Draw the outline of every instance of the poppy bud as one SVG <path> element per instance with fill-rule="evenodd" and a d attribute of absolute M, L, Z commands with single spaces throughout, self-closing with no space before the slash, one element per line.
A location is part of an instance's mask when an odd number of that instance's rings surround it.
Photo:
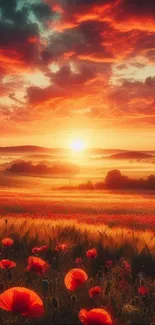
<path fill-rule="evenodd" d="M 12 278 L 12 273 L 9 269 L 7 272 L 7 277 L 10 282 Z"/>
<path fill-rule="evenodd" d="M 90 285 L 92 286 L 94 282 L 93 283 L 93 278 L 90 278 L 89 282 L 90 280 Z"/>
<path fill-rule="evenodd" d="M 49 281 L 46 279 L 45 278 L 42 282 L 42 287 L 43 293 L 45 296 L 48 292 L 49 285 Z"/>
<path fill-rule="evenodd" d="M 110 290 L 110 283 L 111 282 L 107 281 L 107 285 L 105 291 L 105 295 L 109 295 L 108 294 Z"/>
<path fill-rule="evenodd" d="M 52 297 L 52 305 L 55 309 L 58 308 L 58 299 L 56 297 Z"/>
<path fill-rule="evenodd" d="M 71 302 L 72 300 L 73 304 L 75 304 L 77 300 L 77 297 L 73 294 L 71 297 Z"/>
<path fill-rule="evenodd" d="M 140 286 L 144 286 L 144 279 L 142 277 L 140 280 Z"/>

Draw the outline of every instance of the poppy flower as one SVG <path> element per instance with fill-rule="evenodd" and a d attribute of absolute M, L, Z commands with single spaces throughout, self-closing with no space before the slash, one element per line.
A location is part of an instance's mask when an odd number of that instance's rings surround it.
<path fill-rule="evenodd" d="M 124 260 L 123 262 L 122 260 L 122 264 L 120 272 L 122 275 L 122 276 L 127 275 L 129 275 L 131 273 L 132 269 L 131 270 L 131 265 L 128 261 Z"/>
<path fill-rule="evenodd" d="M 34 272 L 35 273 L 39 275 L 43 275 L 49 268 L 49 264 L 40 258 L 35 256 L 30 256 L 28 259 L 28 265 L 26 269 L 26 271 Z"/>
<path fill-rule="evenodd" d="M 48 248 L 48 247 L 44 245 L 44 246 L 39 247 L 35 247 L 32 249 L 32 253 L 35 254 L 42 252 L 45 252 Z"/>
<path fill-rule="evenodd" d="M 2 240 L 2 244 L 7 247 L 11 247 L 14 243 L 14 241 L 10 238 L 5 238 Z"/>
<path fill-rule="evenodd" d="M 10 260 L 6 259 L 2 259 L 0 262 L 0 268 L 3 269 L 10 269 L 16 267 L 16 263 Z"/>
<path fill-rule="evenodd" d="M 80 287 L 87 281 L 88 277 L 87 273 L 83 270 L 79 268 L 73 268 L 75 269 L 71 269 L 66 275 L 64 281 L 66 288 L 71 291 L 75 291 L 76 289 Z"/>
<path fill-rule="evenodd" d="M 97 257 L 97 251 L 94 247 L 93 249 L 88 250 L 86 253 L 87 258 L 93 259 Z"/>
<path fill-rule="evenodd" d="M 129 273 L 131 272 L 131 264 L 129 262 L 125 261 L 124 260 L 123 266 L 125 270 Z"/>
<path fill-rule="evenodd" d="M 95 308 L 97 309 L 93 309 L 89 311 L 88 311 L 84 309 L 80 310 L 79 314 L 79 318 L 81 322 L 85 325 L 111 325 L 113 324 L 112 321 L 110 314 L 105 310 L 100 308 Z"/>
<path fill-rule="evenodd" d="M 112 267 L 113 263 L 113 261 L 112 260 L 108 260 L 107 262 L 106 260 L 105 266 L 108 268 Z"/>
<path fill-rule="evenodd" d="M 35 254 L 40 253 L 40 247 L 33 247 L 32 249 L 32 253 Z"/>
<path fill-rule="evenodd" d="M 129 285 L 127 281 L 122 279 L 122 280 L 119 281 L 119 289 L 124 290 L 125 290 L 129 289 Z"/>
<path fill-rule="evenodd" d="M 48 246 L 44 245 L 42 246 L 41 247 L 41 251 L 44 252 L 48 250 Z"/>
<path fill-rule="evenodd" d="M 44 314 L 44 308 L 43 303 L 39 296 L 33 291 L 23 287 L 13 287 L 3 292 L 0 296 L 0 308 L 18 314 L 20 314 L 27 317 L 32 318 L 42 317 Z"/>
<path fill-rule="evenodd" d="M 80 257 L 77 257 L 75 260 L 76 265 L 77 264 L 81 264 L 83 261 L 84 260 Z"/>
<path fill-rule="evenodd" d="M 66 244 L 60 244 L 55 247 L 55 251 L 62 253 L 62 252 L 66 252 L 68 248 L 68 245 Z"/>
<path fill-rule="evenodd" d="M 101 287 L 97 286 L 94 287 L 89 290 L 89 296 L 92 298 L 96 298 L 100 296 L 102 292 L 102 291 Z"/>
<path fill-rule="evenodd" d="M 140 286 L 138 289 L 138 293 L 142 296 L 143 296 L 147 295 L 149 291 L 148 290 L 145 286 Z"/>

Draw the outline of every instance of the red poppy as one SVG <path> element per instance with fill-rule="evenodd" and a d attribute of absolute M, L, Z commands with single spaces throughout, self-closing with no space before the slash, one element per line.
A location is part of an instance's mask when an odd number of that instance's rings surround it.
<path fill-rule="evenodd" d="M 44 245 L 42 246 L 41 247 L 41 251 L 44 252 L 48 250 L 48 246 Z"/>
<path fill-rule="evenodd" d="M 88 277 L 88 276 L 85 271 L 79 268 L 80 269 L 76 268 L 71 270 L 66 274 L 64 281 L 66 288 L 71 291 L 75 291 L 76 289 L 80 287 L 87 281 Z"/>
<path fill-rule="evenodd" d="M 43 275 L 49 268 L 49 264 L 40 258 L 35 256 L 30 256 L 28 259 L 28 265 L 26 269 L 28 271 L 30 271 L 40 275 Z"/>
<path fill-rule="evenodd" d="M 120 280 L 119 283 L 119 289 L 126 290 L 129 288 L 129 285 L 127 281 L 125 280 Z"/>
<path fill-rule="evenodd" d="M 94 247 L 93 249 L 91 249 L 86 252 L 86 256 L 91 259 L 93 259 L 97 257 L 97 251 Z"/>
<path fill-rule="evenodd" d="M 20 314 L 27 317 L 32 318 L 42 317 L 44 314 L 44 308 L 43 303 L 39 296 L 33 291 L 23 287 L 13 287 L 3 292 L 0 296 L 0 308 L 4 309 L 5 310 L 13 312 L 13 313 Z"/>
<path fill-rule="evenodd" d="M 77 264 L 81 264 L 83 261 L 84 260 L 80 257 L 77 257 L 75 260 L 76 265 Z"/>
<path fill-rule="evenodd" d="M 105 264 L 106 267 L 108 268 L 112 267 L 113 263 L 113 261 L 111 260 L 107 260 Z"/>
<path fill-rule="evenodd" d="M 48 247 L 44 245 L 44 246 L 39 247 L 35 247 L 32 249 L 32 253 L 35 254 L 42 252 L 45 252 L 48 248 Z"/>
<path fill-rule="evenodd" d="M 10 238 L 5 238 L 2 240 L 2 244 L 7 247 L 11 247 L 14 243 L 14 241 Z"/>
<path fill-rule="evenodd" d="M 10 260 L 6 259 L 2 259 L 0 262 L 0 268 L 3 269 L 10 269 L 16 267 L 16 263 Z"/>
<path fill-rule="evenodd" d="M 32 253 L 35 254 L 40 253 L 40 247 L 36 247 L 32 248 Z"/>
<path fill-rule="evenodd" d="M 60 252 L 66 252 L 68 248 L 68 245 L 66 244 L 60 244 L 55 247 L 55 251 Z"/>
<path fill-rule="evenodd" d="M 110 314 L 105 310 L 100 308 L 96 308 L 89 311 L 82 309 L 79 313 L 79 318 L 81 322 L 85 325 L 111 325 L 113 324 L 112 321 Z"/>
<path fill-rule="evenodd" d="M 125 260 L 125 258 L 123 257 L 120 258 L 120 263 L 122 264 Z"/>
<path fill-rule="evenodd" d="M 96 286 L 92 288 L 89 290 L 89 296 L 92 298 L 96 298 L 100 296 L 102 292 L 102 288 L 98 286 Z"/>
<path fill-rule="evenodd" d="M 122 259 L 122 266 L 120 272 L 122 275 L 122 276 L 130 274 L 132 270 L 131 268 L 131 264 L 127 261 L 125 260 L 123 261 Z"/>
<path fill-rule="evenodd" d="M 129 273 L 131 272 L 131 265 L 128 261 L 124 261 L 123 266 L 125 270 Z"/>
<path fill-rule="evenodd" d="M 138 289 L 138 293 L 142 296 L 143 296 L 147 295 L 149 291 L 148 290 L 145 286 L 140 286 Z"/>

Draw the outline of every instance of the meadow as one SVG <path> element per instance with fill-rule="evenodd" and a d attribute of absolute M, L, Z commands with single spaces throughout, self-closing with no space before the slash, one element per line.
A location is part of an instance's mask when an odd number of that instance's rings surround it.
<path fill-rule="evenodd" d="M 154 324 L 155 318 L 155 221 L 154 213 L 155 203 L 152 194 L 145 194 L 99 193 L 62 193 L 58 192 L 44 193 L 16 193 L 3 191 L 0 195 L 0 234 L 1 246 L 0 279 L 1 288 L 0 303 L 1 311 L 0 316 L 1 324 L 33 324 L 78 325 L 82 324 L 87 325 L 108 324 L 119 325 Z M 40 298 L 40 315 L 36 309 L 33 315 L 29 312 L 27 301 L 25 306 L 28 311 L 24 314 L 26 291 L 22 294 L 17 292 L 19 287 L 26 288 L 34 291 Z M 7 289 L 16 287 L 13 304 L 9 304 L 9 297 L 5 296 L 6 302 L 2 296 Z M 3 244 L 3 238 L 10 238 L 13 242 L 11 246 Z M 72 273 L 67 283 L 65 279 L 70 269 Z M 19 304 L 18 294 L 22 299 L 23 303 Z M 3 260 L 8 260 L 16 264 L 9 264 Z M 16 301 L 18 306 L 17 311 L 14 306 Z M 85 275 L 77 273 L 82 271 Z M 91 311 L 95 309 L 95 315 Z M 41 247 L 46 247 L 42 251 Z"/>

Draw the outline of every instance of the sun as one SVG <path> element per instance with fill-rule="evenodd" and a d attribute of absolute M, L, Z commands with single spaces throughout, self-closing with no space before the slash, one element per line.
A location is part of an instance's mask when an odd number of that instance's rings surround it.
<path fill-rule="evenodd" d="M 77 138 L 75 140 L 74 138 L 70 144 L 70 149 L 75 152 L 81 152 L 85 150 L 86 148 L 85 141 L 83 139 Z"/>

